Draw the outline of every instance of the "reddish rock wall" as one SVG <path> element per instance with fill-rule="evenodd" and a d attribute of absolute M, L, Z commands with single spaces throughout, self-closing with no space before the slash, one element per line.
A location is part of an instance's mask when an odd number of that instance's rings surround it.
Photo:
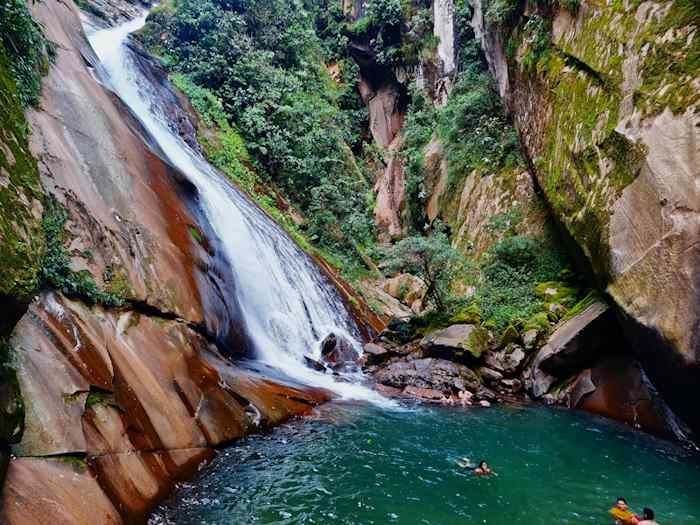
<path fill-rule="evenodd" d="M 88 271 L 103 291 L 118 286 L 126 292 L 124 307 L 108 308 L 48 290 L 37 296 L 12 332 L 9 345 L 24 403 L 25 429 L 21 442 L 14 447 L 0 503 L 0 523 L 11 525 L 43 524 L 60 525 L 141 523 L 178 480 L 190 476 L 199 463 L 211 456 L 214 447 L 305 412 L 327 398 L 327 393 L 267 379 L 263 374 L 231 364 L 227 357 L 244 354 L 244 343 L 238 344 L 235 312 L 230 312 L 223 295 L 234 296 L 225 284 L 231 281 L 216 254 L 216 241 L 199 215 L 192 189 L 180 174 L 147 148 L 142 139 L 143 130 L 118 100 L 96 79 L 96 58 L 86 40 L 73 1 L 47 0 L 31 6 L 48 39 L 56 43 L 57 58 L 45 80 L 40 106 L 28 114 L 32 150 L 38 161 L 42 186 L 69 212 L 64 247 L 74 271 Z"/>

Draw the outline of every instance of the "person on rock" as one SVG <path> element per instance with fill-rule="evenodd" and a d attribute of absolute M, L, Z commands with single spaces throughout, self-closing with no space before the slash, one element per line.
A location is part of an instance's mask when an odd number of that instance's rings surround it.
<path fill-rule="evenodd" d="M 655 512 L 650 508 L 644 508 L 643 511 L 642 519 L 639 523 L 639 525 L 659 525 L 657 521 L 655 521 Z"/>
<path fill-rule="evenodd" d="M 625 498 L 619 497 L 616 501 L 615 505 L 609 510 L 609 512 L 615 520 L 615 525 L 637 525 L 639 522 L 639 518 L 633 513 L 629 509 L 627 502 Z"/>

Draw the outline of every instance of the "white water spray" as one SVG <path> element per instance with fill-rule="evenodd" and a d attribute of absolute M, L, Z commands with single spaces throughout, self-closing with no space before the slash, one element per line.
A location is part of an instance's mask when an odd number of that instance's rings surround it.
<path fill-rule="evenodd" d="M 158 95 L 134 63 L 131 52 L 126 45 L 129 35 L 144 26 L 146 14 L 118 27 L 91 32 L 89 39 L 108 78 L 109 86 L 133 112 L 167 157 L 198 189 L 206 216 L 221 243 L 226 257 L 232 267 L 238 298 L 248 334 L 253 343 L 258 358 L 302 383 L 327 388 L 346 398 L 385 404 L 390 402 L 370 389 L 357 383 L 336 381 L 333 377 L 310 369 L 303 363 L 304 354 L 317 359 L 320 355 L 320 341 L 330 333 L 344 335 L 354 342 L 356 328 L 336 291 L 320 274 L 314 263 L 278 226 L 193 150 L 169 127 L 167 119 L 159 108 Z"/>

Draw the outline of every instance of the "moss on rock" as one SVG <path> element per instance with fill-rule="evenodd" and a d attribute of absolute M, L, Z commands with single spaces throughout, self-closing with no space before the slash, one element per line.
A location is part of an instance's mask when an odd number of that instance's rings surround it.
<path fill-rule="evenodd" d="M 10 73 L 8 61 L 0 44 L 0 263 L 0 295 L 12 296 L 24 300 L 28 300 L 37 287 L 40 263 L 44 249 L 44 241 L 41 227 L 42 205 L 42 194 L 36 162 L 29 149 L 27 138 L 27 126 L 14 81 Z"/>

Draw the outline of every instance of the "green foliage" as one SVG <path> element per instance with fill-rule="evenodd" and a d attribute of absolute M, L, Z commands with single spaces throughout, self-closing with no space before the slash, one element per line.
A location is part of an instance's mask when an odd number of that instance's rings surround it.
<path fill-rule="evenodd" d="M 541 62 L 544 63 L 550 50 L 551 44 L 551 33 L 552 29 L 551 20 L 542 17 L 538 15 L 534 15 L 528 19 L 523 28 L 523 38 L 526 48 L 522 61 L 522 66 L 525 72 L 532 72 Z"/>
<path fill-rule="evenodd" d="M 70 267 L 70 259 L 64 248 L 65 234 L 65 227 L 68 217 L 67 211 L 54 198 L 49 198 L 45 204 L 44 216 L 42 223 L 46 239 L 46 250 L 42 262 L 40 274 L 41 286 L 58 289 L 68 296 L 78 297 L 92 304 L 96 303 L 108 306 L 120 306 L 124 304 L 126 294 L 123 285 L 118 281 L 114 291 L 101 291 L 98 287 L 90 273 L 86 271 L 75 272 Z"/>
<path fill-rule="evenodd" d="M 434 133 L 435 122 L 438 117 L 438 112 L 430 101 L 425 98 L 422 92 L 417 89 L 413 91 L 405 122 L 405 142 L 403 152 L 406 177 L 406 193 L 409 212 L 415 228 L 420 231 L 422 227 L 423 211 L 429 196 L 426 191 L 425 182 L 424 150 Z"/>
<path fill-rule="evenodd" d="M 476 169 L 491 173 L 517 166 L 522 163 L 517 136 L 512 126 L 506 118 L 501 101 L 493 86 L 493 82 L 478 44 L 471 36 L 460 49 L 461 71 L 445 107 L 437 108 L 417 89 L 412 92 L 406 119 L 404 155 L 406 162 L 406 187 L 408 207 L 415 228 L 421 230 L 425 205 L 430 196 L 425 185 L 425 167 L 424 150 L 433 135 L 437 136 L 444 148 L 449 170 L 448 193 L 456 189 L 461 181 Z"/>
<path fill-rule="evenodd" d="M 336 4 L 329 1 L 257 0 L 182 0 L 154 9 L 140 37 L 147 47 L 156 53 L 173 73 L 173 80 L 191 99 L 208 124 L 213 123 L 219 131 L 216 142 L 200 136 L 211 161 L 251 193 L 268 177 L 308 218 L 308 237 L 319 247 L 341 257 L 355 257 L 349 238 L 361 246 L 373 244 L 374 240 L 370 201 L 372 179 L 353 155 L 362 151 L 367 129 L 367 112 L 355 88 L 358 69 L 347 53 L 347 37 L 343 35 L 344 22 Z M 332 79 L 323 64 L 334 61 L 340 73 L 337 81 Z M 274 203 L 260 203 L 273 214 Z"/>
<path fill-rule="evenodd" d="M 17 88 L 17 92 L 22 105 L 26 107 L 38 103 L 41 87 L 41 78 L 48 68 L 48 58 L 53 58 L 55 51 L 54 47 L 45 40 L 38 25 L 34 22 L 27 8 L 27 0 L 4 0 L 0 4 L 0 40 L 9 58 L 10 66 Z"/>
<path fill-rule="evenodd" d="M 450 292 L 450 286 L 455 276 L 465 263 L 463 258 L 451 245 L 447 236 L 441 233 L 435 233 L 427 237 L 417 236 L 409 237 L 400 241 L 388 250 L 385 262 L 388 271 L 393 273 L 398 272 L 407 272 L 419 277 L 425 282 L 427 287 L 426 295 L 439 310 L 445 310 Z"/>
<path fill-rule="evenodd" d="M 499 97 L 493 89 L 491 76 L 485 71 L 468 70 L 464 73 L 456 84 L 447 105 L 443 108 L 439 126 L 439 134 L 444 140 L 446 153 L 449 165 L 451 186 L 462 177 L 476 169 L 484 169 L 491 173 L 520 164 L 519 144 L 514 130 L 505 117 Z"/>
<path fill-rule="evenodd" d="M 545 308 L 545 302 L 536 292 L 537 283 L 554 280 L 567 265 L 567 260 L 551 239 L 538 239 L 517 235 L 504 238 L 491 248 L 482 266 L 482 281 L 477 291 L 476 301 L 484 313 L 485 318 L 493 320 L 497 329 L 503 329 L 510 324 L 526 321 Z"/>
<path fill-rule="evenodd" d="M 33 211 L 43 199 L 36 162 L 31 153 L 28 142 L 28 129 L 14 79 L 1 43 L 0 45 L 0 178 L 2 182 L 0 188 L 0 294 L 9 295 L 26 301 L 30 300 L 38 285 L 38 274 L 43 246 L 43 234 L 40 220 Z"/>
<path fill-rule="evenodd" d="M 520 4 L 519 0 L 487 0 L 485 12 L 485 18 L 489 23 L 503 25 L 513 21 L 517 14 Z"/>

